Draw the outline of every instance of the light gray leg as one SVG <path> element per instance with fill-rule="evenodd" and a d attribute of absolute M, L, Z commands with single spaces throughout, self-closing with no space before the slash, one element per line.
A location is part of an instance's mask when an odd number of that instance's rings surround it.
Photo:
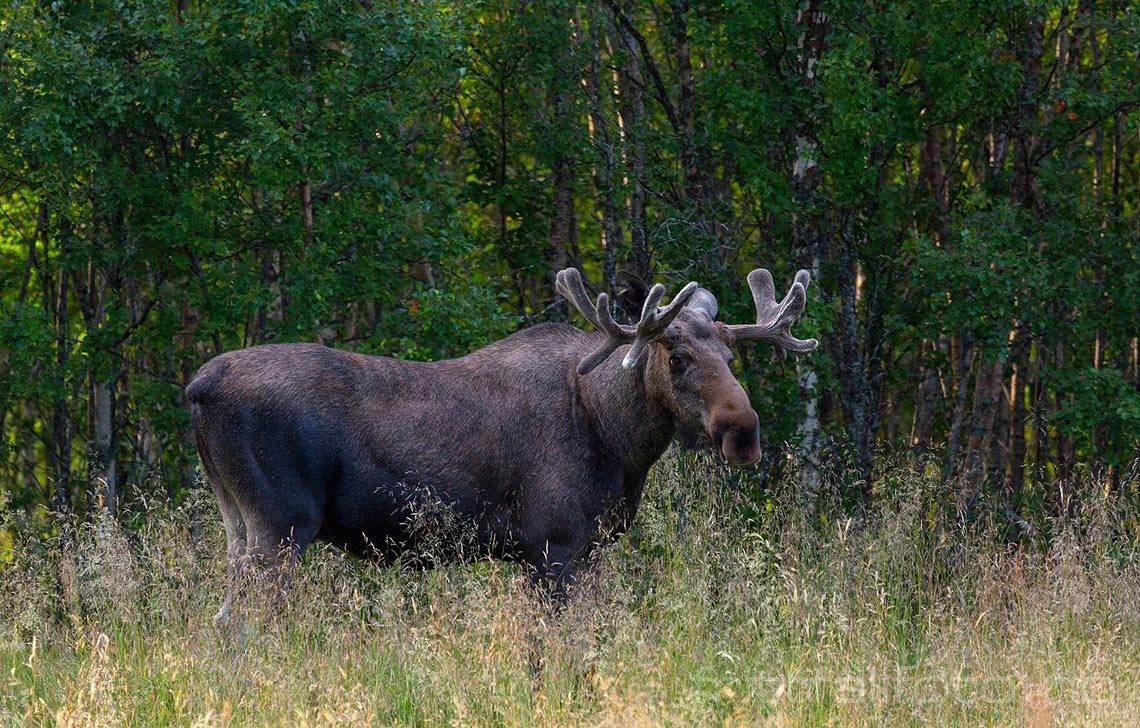
<path fill-rule="evenodd" d="M 224 629 L 231 628 L 232 613 L 234 600 L 240 588 L 242 561 L 247 549 L 246 525 L 237 504 L 221 486 L 216 485 L 214 488 L 217 495 L 227 539 L 227 566 L 225 580 L 225 593 L 222 605 L 214 617 L 215 624 Z"/>

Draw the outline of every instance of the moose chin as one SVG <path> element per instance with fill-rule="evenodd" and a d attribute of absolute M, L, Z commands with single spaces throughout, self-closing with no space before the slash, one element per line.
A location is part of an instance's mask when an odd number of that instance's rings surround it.
<path fill-rule="evenodd" d="M 225 621 L 247 575 L 269 575 L 280 589 L 302 550 L 316 538 L 383 562 L 419 552 L 427 539 L 436 545 L 467 538 L 475 553 L 526 563 L 539 586 L 561 597 L 591 548 L 624 531 L 634 519 L 649 469 L 679 433 L 685 444 L 712 448 L 727 464 L 744 465 L 760 459 L 759 420 L 730 368 L 733 344 L 766 339 L 780 352 L 812 352 L 818 342 L 793 338 L 789 330 L 804 309 L 809 274 L 800 270 L 786 296 L 777 302 L 771 273 L 757 268 L 747 276 L 758 316 L 755 325 L 717 322 L 718 304 L 712 293 L 690 282 L 662 308 L 663 288 L 627 275 L 617 302 L 637 323 L 627 326 L 614 321 L 606 292 L 592 302 L 578 270 L 560 271 L 556 287 L 598 332 L 549 323 L 526 329 L 458 359 L 424 363 L 361 355 L 312 344 L 264 345 L 226 353 L 204 364 L 187 388 L 200 459 L 219 504 L 228 540 L 227 597 L 218 618 Z M 440 504 L 452 517 L 425 521 L 414 517 Z"/>

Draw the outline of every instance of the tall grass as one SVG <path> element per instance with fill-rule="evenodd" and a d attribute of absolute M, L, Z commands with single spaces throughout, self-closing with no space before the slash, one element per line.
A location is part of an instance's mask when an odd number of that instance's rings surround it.
<path fill-rule="evenodd" d="M 77 526 L 68 549 L 10 522 L 11 553 L 0 561 L 0 722 L 16 725 L 355 725 L 1064 725 L 1129 725 L 1140 715 L 1140 536 L 1136 511 L 1116 494 L 1086 483 L 1082 509 L 1061 521 L 1041 522 L 1016 548 L 1006 543 L 1003 524 L 959 511 L 956 490 L 907 465 L 890 469 L 878 480 L 874 507 L 855 521 L 824 501 L 809 510 L 786 481 L 758 497 L 746 482 L 705 462 L 671 455 L 655 469 L 634 531 L 598 555 L 567 608 L 553 616 L 537 603 L 518 568 L 489 561 L 428 571 L 376 567 L 325 548 L 307 553 L 280 618 L 251 627 L 242 650 L 221 638 L 210 620 L 220 600 L 225 546 L 220 521 L 206 491 L 176 510 L 156 504 L 133 515 L 129 529 L 109 518 Z M 533 681 L 529 656 L 537 640 L 545 657 L 543 674 Z"/>

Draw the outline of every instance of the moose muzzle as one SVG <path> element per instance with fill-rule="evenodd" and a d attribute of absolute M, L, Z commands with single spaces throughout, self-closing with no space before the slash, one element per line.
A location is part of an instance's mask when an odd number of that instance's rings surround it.
<path fill-rule="evenodd" d="M 712 413 L 710 424 L 713 444 L 721 458 L 730 465 L 738 466 L 750 464 L 759 460 L 761 456 L 758 421 L 756 413 L 747 405 L 737 406 L 727 407 Z"/>

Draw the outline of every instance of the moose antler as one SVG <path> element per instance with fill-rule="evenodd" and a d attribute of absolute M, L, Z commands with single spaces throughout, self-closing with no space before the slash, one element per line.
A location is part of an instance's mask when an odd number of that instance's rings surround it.
<path fill-rule="evenodd" d="M 625 344 L 632 344 L 622 362 L 622 367 L 627 369 L 633 367 L 645 351 L 650 341 L 662 335 L 699 286 L 692 281 L 682 289 L 665 308 L 657 308 L 665 292 L 664 286 L 658 283 L 650 289 L 643 306 L 640 319 L 635 326 L 624 326 L 614 321 L 610 311 L 608 294 L 603 292 L 598 295 L 596 306 L 591 301 L 579 271 L 574 268 L 567 268 L 557 274 L 556 287 L 596 329 L 606 334 L 607 340 L 593 352 L 578 363 L 577 370 L 579 375 L 587 374 L 603 362 L 619 347 Z"/>
<path fill-rule="evenodd" d="M 780 358 L 786 357 L 786 352 L 806 353 L 815 349 L 819 343 L 815 339 L 800 340 L 791 335 L 789 329 L 802 314 L 806 301 L 806 289 L 810 282 L 810 274 L 805 270 L 798 271 L 790 290 L 781 302 L 776 303 L 774 283 L 771 273 L 765 269 L 759 268 L 752 271 L 747 277 L 757 313 L 757 324 L 727 325 L 728 329 L 736 341 L 755 340 L 770 340 L 775 346 Z"/>

